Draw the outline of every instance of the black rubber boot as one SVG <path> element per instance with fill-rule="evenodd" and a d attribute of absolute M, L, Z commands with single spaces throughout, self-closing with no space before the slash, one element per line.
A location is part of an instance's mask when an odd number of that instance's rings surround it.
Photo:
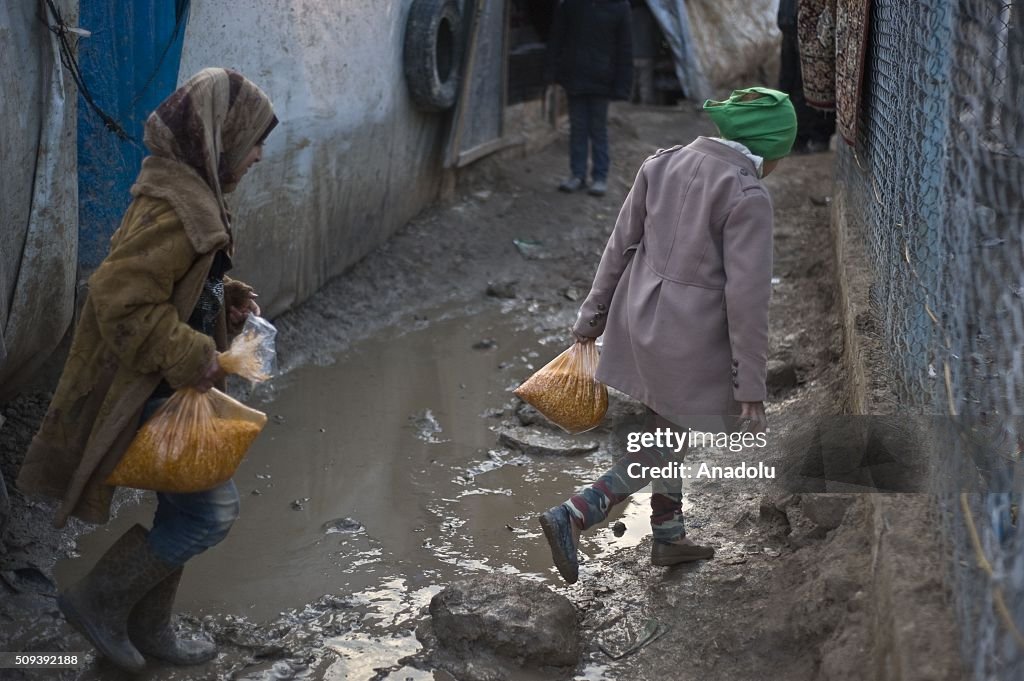
<path fill-rule="evenodd" d="M 195 665 L 204 663 L 216 657 L 218 651 L 214 643 L 203 640 L 184 640 L 177 637 L 171 623 L 172 608 L 184 568 L 178 568 L 158 584 L 137 603 L 129 616 L 128 630 L 131 640 L 142 653 L 176 665 Z"/>
<path fill-rule="evenodd" d="M 81 581 L 58 596 L 57 603 L 68 622 L 93 643 L 100 653 L 118 667 L 133 672 L 141 671 L 145 666 L 145 659 L 131 642 L 127 632 L 127 622 L 133 607 L 148 592 L 178 567 L 161 561 L 150 550 L 146 542 L 147 532 L 141 525 L 135 525 L 119 538 Z"/>

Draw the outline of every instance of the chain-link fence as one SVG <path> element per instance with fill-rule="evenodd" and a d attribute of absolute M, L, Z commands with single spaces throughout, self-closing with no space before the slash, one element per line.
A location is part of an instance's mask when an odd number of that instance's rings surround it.
<path fill-rule="evenodd" d="M 893 388 L 901 411 L 948 415 L 955 426 L 944 439 L 933 487 L 938 494 L 944 533 L 951 552 L 951 581 L 958 614 L 964 660 L 975 679 L 1024 679 L 1024 521 L 1017 523 L 1017 505 L 1021 497 L 1020 415 L 1024 415 L 1024 186 L 1021 158 L 1024 140 L 1024 41 L 1021 0 L 945 0 L 937 2 L 874 0 L 857 144 L 840 150 L 837 176 L 849 229 L 863 238 L 873 271 L 871 294 L 882 342 L 894 372 Z"/>

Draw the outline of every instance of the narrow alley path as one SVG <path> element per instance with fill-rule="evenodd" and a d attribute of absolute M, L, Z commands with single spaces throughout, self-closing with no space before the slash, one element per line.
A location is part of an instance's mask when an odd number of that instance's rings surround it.
<path fill-rule="evenodd" d="M 687 489 L 692 536 L 719 547 L 715 561 L 677 569 L 651 568 L 644 494 L 617 510 L 608 526 L 584 535 L 581 581 L 570 588 L 560 583 L 535 516 L 605 469 L 619 450 L 621 432 L 636 420 L 636 405 L 616 399 L 606 428 L 574 438 L 595 451 L 574 457 L 526 455 L 501 445 L 498 432 L 530 422 L 509 391 L 570 343 L 568 333 L 635 170 L 648 154 L 712 131 L 692 110 L 619 107 L 611 115 L 614 174 L 606 198 L 560 194 L 553 189 L 565 172 L 565 139 L 528 158 L 486 162 L 472 173 L 453 203 L 430 210 L 303 306 L 277 319 L 283 375 L 251 397 L 272 419 L 236 477 L 243 498 L 241 516 L 225 543 L 190 564 L 176 607 L 222 643 L 223 655 L 200 671 L 154 668 L 145 679 L 443 679 L 451 676 L 413 668 L 419 646 L 413 633 L 424 605 L 452 578 L 495 570 L 546 583 L 576 603 L 588 637 L 578 679 L 814 679 L 828 665 L 847 669 L 862 641 L 864 613 L 846 606 L 866 586 L 858 581 L 865 555 L 856 507 L 840 529 L 827 534 L 783 526 L 793 517 L 764 482 L 701 483 Z M 792 157 L 767 182 L 776 205 L 776 274 L 772 312 L 772 357 L 792 369 L 795 384 L 779 390 L 768 407 L 773 433 L 781 434 L 814 415 L 839 412 L 841 339 L 834 299 L 828 199 L 831 192 L 831 154 Z M 80 538 L 56 569 L 57 580 L 74 579 L 129 525 L 151 519 L 152 501 L 124 503 L 115 521 Z M 632 657 L 612 663 L 596 643 L 628 640 L 652 618 L 667 626 L 668 633 Z M 35 395 L 12 408 L 25 433 L 42 412 L 46 397 Z M 24 627 L 67 635 L 53 613 L 45 612 Z M 118 679 L 113 668 L 98 662 L 75 679 Z M 25 545 L 60 541 L 38 526 L 26 533 Z M 710 450 L 697 455 L 720 465 L 737 463 L 728 452 Z M 615 538 L 610 523 L 622 519 L 628 530 Z M 772 451 L 770 463 L 786 464 L 784 452 Z M 46 515 L 39 509 L 23 512 L 37 523 Z"/>

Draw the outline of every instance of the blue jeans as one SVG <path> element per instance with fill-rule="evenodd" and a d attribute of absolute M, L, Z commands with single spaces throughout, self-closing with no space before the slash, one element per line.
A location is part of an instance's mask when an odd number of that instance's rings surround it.
<path fill-rule="evenodd" d="M 158 504 L 152 527 L 147 539 L 150 549 L 162 560 L 170 564 L 182 565 L 191 558 L 222 541 L 239 515 L 240 501 L 238 491 L 232 479 L 210 490 L 193 493 L 157 493 Z M 149 400 L 143 412 L 141 422 L 145 422 L 166 399 L 158 398 Z"/>
<path fill-rule="evenodd" d="M 585 180 L 587 175 L 588 145 L 592 156 L 593 165 L 591 175 L 594 181 L 603 181 L 607 179 L 609 168 L 609 151 L 607 127 L 609 100 L 602 97 L 582 95 L 569 97 L 570 139 L 570 168 L 573 176 Z"/>

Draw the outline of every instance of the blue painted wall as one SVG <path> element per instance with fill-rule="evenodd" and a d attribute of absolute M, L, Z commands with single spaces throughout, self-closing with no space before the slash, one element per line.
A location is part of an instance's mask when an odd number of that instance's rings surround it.
<path fill-rule="evenodd" d="M 134 140 L 123 140 L 110 130 L 80 94 L 78 114 L 79 248 L 79 268 L 93 270 L 108 253 L 109 241 L 130 201 L 129 189 L 136 176 L 145 151 L 142 145 L 143 125 L 149 114 L 176 86 L 189 7 L 189 0 L 80 0 L 80 26 L 91 31 L 93 36 L 79 40 L 79 62 L 85 83 L 99 107 L 117 121 Z"/>

